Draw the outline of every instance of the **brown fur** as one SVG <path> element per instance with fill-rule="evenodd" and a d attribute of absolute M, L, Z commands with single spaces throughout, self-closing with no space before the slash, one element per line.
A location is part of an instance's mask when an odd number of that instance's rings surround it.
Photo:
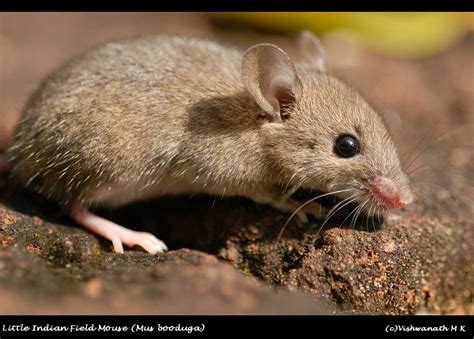
<path fill-rule="evenodd" d="M 383 121 L 355 91 L 335 78 L 305 65 L 295 65 L 303 91 L 289 111 L 290 118 L 282 123 L 272 123 L 263 118 L 265 114 L 241 81 L 242 52 L 209 41 L 177 37 L 153 36 L 122 42 L 113 42 L 93 50 L 69 63 L 48 77 L 26 105 L 12 145 L 6 154 L 13 167 L 12 174 L 25 185 L 30 185 L 41 193 L 59 200 L 63 204 L 80 203 L 84 205 L 118 205 L 156 195 L 197 192 L 225 196 L 236 195 L 248 197 L 260 202 L 270 201 L 282 195 L 280 186 L 296 186 L 327 191 L 351 187 L 362 190 L 367 177 L 382 173 L 402 185 L 409 185 L 401 170 L 397 154 Z M 333 141 L 341 133 L 351 133 L 361 138 L 362 156 L 346 159 L 337 157 L 333 152 Z"/>

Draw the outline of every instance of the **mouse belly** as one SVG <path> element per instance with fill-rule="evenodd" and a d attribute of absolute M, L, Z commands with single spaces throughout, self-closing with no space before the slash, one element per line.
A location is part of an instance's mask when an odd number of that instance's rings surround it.
<path fill-rule="evenodd" d="M 120 183 L 99 189 L 96 194 L 91 198 L 90 204 L 99 206 L 116 208 L 131 203 L 146 200 L 163 196 L 185 194 L 193 194 L 206 193 L 200 186 L 178 178 L 167 177 L 160 180 L 155 184 L 150 186 L 148 181 Z"/>

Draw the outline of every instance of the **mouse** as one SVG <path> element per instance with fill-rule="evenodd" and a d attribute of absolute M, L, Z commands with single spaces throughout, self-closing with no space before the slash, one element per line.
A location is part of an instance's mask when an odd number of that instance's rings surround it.
<path fill-rule="evenodd" d="M 313 32 L 303 31 L 297 38 L 299 58 L 293 61 L 284 50 L 274 44 L 260 43 L 243 50 L 207 39 L 180 36 L 152 35 L 105 43 L 77 56 L 48 75 L 26 102 L 2 166 L 9 169 L 11 177 L 22 185 L 58 202 L 77 224 L 110 241 L 115 252 L 124 253 L 124 247 L 139 246 L 152 255 L 168 250 L 166 244 L 155 235 L 126 228 L 94 213 L 95 208 L 115 208 L 138 201 L 166 195 L 203 194 L 221 197 L 244 197 L 286 213 L 296 212 L 300 222 L 307 222 L 309 214 L 321 218 L 321 206 L 315 200 L 302 207 L 291 195 L 298 189 L 314 190 L 353 201 L 372 214 L 406 206 L 414 200 L 409 180 L 402 169 L 395 145 L 382 118 L 355 89 L 330 73 L 322 42 Z"/>

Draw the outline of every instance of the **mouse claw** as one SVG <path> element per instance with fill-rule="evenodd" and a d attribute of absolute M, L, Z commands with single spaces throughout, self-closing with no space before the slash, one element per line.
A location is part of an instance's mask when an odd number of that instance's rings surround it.
<path fill-rule="evenodd" d="M 328 212 L 326 208 L 325 208 L 321 205 L 315 202 L 313 202 L 304 207 L 304 212 L 305 214 L 313 216 L 315 219 L 319 220 L 324 217 L 327 213 Z"/>
<path fill-rule="evenodd" d="M 144 232 L 138 232 L 127 230 L 131 233 L 128 234 L 122 239 L 124 243 L 131 247 L 137 245 L 145 249 L 148 253 L 153 254 L 162 253 L 168 250 L 168 249 L 165 243 L 150 233 Z"/>
<path fill-rule="evenodd" d="M 118 237 L 114 237 L 111 239 L 113 246 L 114 250 L 116 253 L 123 254 L 124 252 L 124 251 L 121 239 Z"/>
<path fill-rule="evenodd" d="M 309 221 L 307 217 L 305 212 L 301 211 L 298 211 L 296 215 L 298 221 L 301 223 L 300 226 L 305 224 L 309 223 Z"/>

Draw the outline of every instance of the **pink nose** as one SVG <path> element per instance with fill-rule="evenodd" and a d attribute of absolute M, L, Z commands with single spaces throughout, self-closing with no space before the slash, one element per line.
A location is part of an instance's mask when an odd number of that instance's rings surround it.
<path fill-rule="evenodd" d="M 413 197 L 410 189 L 404 186 L 397 185 L 394 181 L 385 177 L 381 176 L 377 176 L 369 180 L 369 185 L 371 193 L 381 202 L 388 208 L 400 208 L 405 206 L 409 204 L 413 201 Z"/>

